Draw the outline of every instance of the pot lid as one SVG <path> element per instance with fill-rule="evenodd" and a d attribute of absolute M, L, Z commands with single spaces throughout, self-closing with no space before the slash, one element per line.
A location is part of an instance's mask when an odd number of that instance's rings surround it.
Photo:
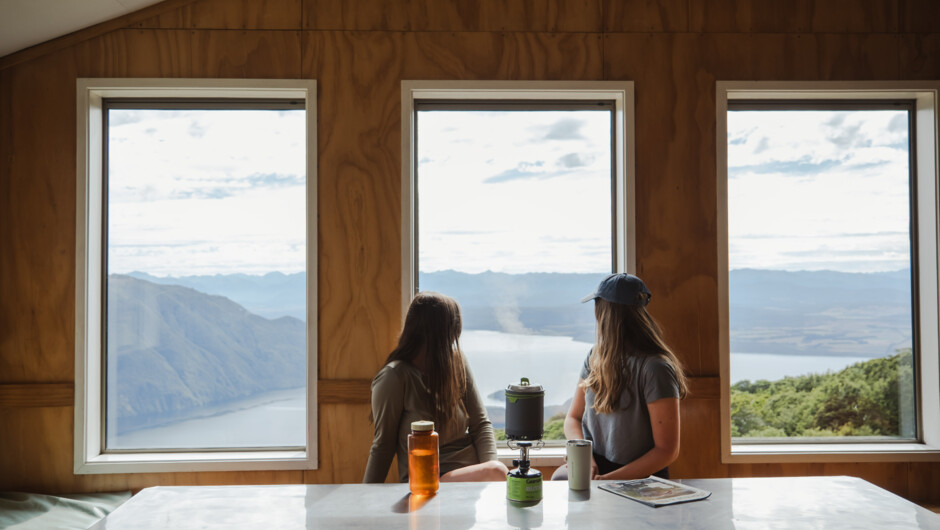
<path fill-rule="evenodd" d="M 522 377 L 519 383 L 513 384 L 508 385 L 507 390 L 508 391 L 523 393 L 533 393 L 544 392 L 543 386 L 539 385 L 532 385 L 527 377 Z"/>

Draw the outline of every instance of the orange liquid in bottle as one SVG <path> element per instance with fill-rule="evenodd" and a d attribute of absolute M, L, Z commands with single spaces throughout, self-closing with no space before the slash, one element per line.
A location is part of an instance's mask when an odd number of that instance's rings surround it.
<path fill-rule="evenodd" d="M 435 494 L 439 488 L 439 458 L 438 435 L 433 429 L 433 422 L 413 422 L 412 431 L 408 437 L 409 481 L 411 493 L 417 495 L 428 495 Z M 430 424 L 430 430 L 415 430 L 416 424 Z M 418 429 L 426 429 L 428 425 L 420 425 Z"/>

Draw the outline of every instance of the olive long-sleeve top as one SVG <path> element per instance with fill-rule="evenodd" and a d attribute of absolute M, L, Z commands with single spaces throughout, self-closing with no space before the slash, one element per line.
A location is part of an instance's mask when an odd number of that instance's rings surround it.
<path fill-rule="evenodd" d="M 364 477 L 363 483 L 384 483 L 393 456 L 397 455 L 400 482 L 408 482 L 408 455 L 407 438 L 411 431 L 411 422 L 433 419 L 429 391 L 423 381 L 420 371 L 410 363 L 403 361 L 393 361 L 382 368 L 372 381 L 372 408 L 375 428 L 374 436 Z M 439 437 L 440 454 L 439 458 L 441 474 L 466 466 L 498 459 L 492 426 L 475 385 L 468 366 L 466 370 L 467 387 L 463 400 L 464 410 L 453 411 L 447 425 L 434 425 Z"/>

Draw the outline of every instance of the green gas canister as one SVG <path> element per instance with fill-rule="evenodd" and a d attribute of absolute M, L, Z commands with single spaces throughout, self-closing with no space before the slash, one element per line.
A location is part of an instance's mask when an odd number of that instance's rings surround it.
<path fill-rule="evenodd" d="M 519 506 L 532 506 L 538 504 L 542 499 L 542 476 L 540 471 L 531 469 L 528 457 L 528 451 L 533 443 L 526 441 L 516 442 L 520 450 L 520 459 L 513 459 L 513 465 L 517 467 L 509 472 L 507 476 L 507 498 L 510 502 Z"/>

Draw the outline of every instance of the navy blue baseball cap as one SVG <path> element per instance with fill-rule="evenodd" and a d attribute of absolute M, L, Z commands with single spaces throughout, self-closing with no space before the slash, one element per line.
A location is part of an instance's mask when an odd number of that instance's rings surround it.
<path fill-rule="evenodd" d="M 582 303 L 599 298 L 616 303 L 634 306 L 646 306 L 651 298 L 651 293 L 643 281 L 636 276 L 624 273 L 617 273 L 609 276 L 602 280 L 594 292 L 581 299 Z M 639 296 L 641 292 L 644 296 Z"/>

